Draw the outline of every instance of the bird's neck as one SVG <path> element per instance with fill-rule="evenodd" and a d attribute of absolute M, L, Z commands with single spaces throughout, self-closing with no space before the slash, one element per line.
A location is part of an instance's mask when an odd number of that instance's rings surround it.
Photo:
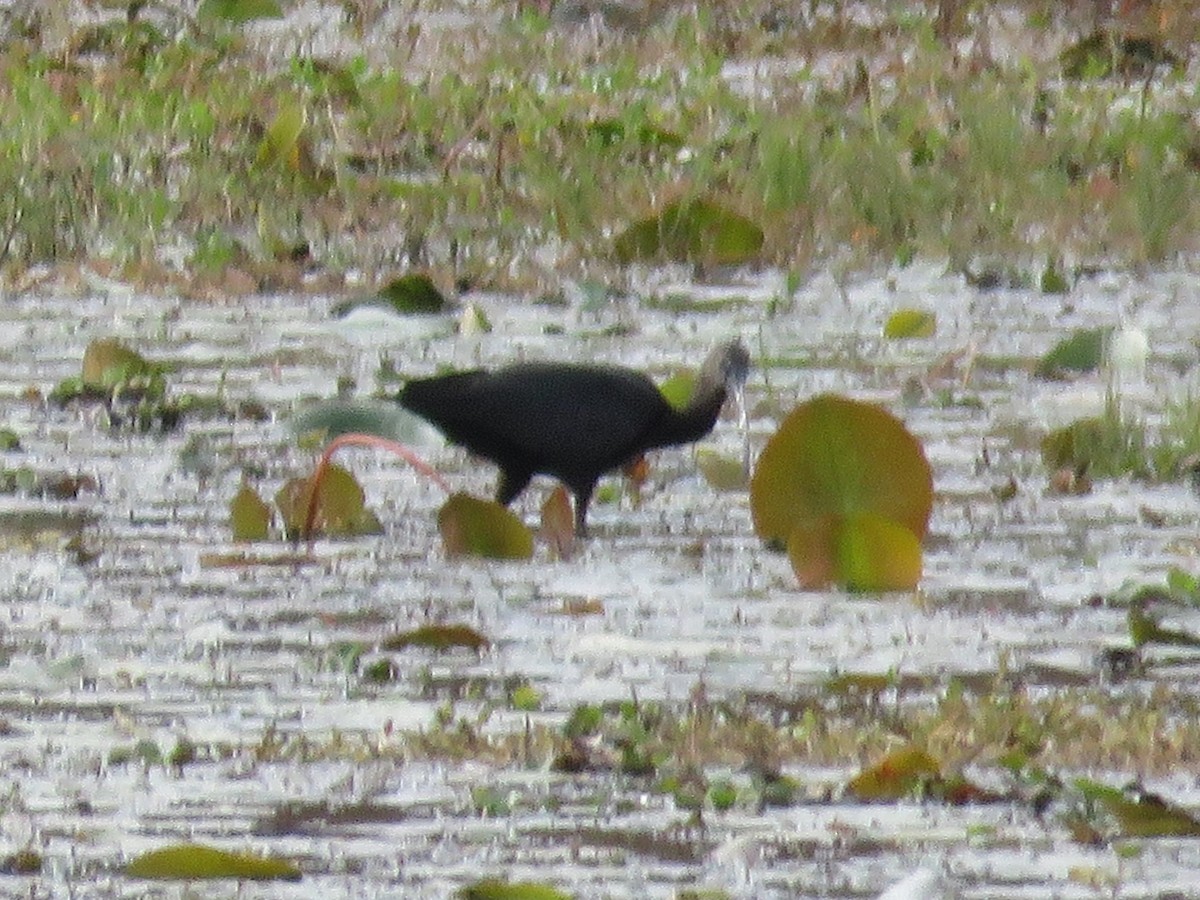
<path fill-rule="evenodd" d="M 653 442 L 645 449 L 689 443 L 701 439 L 711 431 L 727 395 L 723 387 L 695 395 L 687 406 L 662 419 L 651 435 Z"/>

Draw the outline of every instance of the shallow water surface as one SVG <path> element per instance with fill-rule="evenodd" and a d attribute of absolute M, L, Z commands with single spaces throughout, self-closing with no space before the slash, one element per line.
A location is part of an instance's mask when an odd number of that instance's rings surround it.
<path fill-rule="evenodd" d="M 1084 498 L 1048 498 L 1036 450 L 1013 441 L 1014 427 L 1060 424 L 1104 394 L 1099 378 L 1068 384 L 1031 381 L 1022 364 L 957 372 L 980 405 L 943 407 L 926 397 L 904 407 L 904 387 L 952 351 L 982 359 L 1034 359 L 1073 327 L 1129 323 L 1145 331 L 1152 355 L 1128 395 L 1149 410 L 1191 384 L 1200 282 L 1181 275 L 1086 280 L 1066 299 L 1019 291 L 978 292 L 935 267 L 842 284 L 820 276 L 786 299 L 774 275 L 717 288 L 659 283 L 607 304 L 532 305 L 520 297 L 474 296 L 495 327 L 489 335 L 457 336 L 452 321 L 331 323 L 328 298 L 260 297 L 212 306 L 120 292 L 9 297 L 0 311 L 3 416 L 24 446 L 7 464 L 90 474 L 99 488 L 74 502 L 9 499 L 0 511 L 0 700 L 5 852 L 31 846 L 46 857 L 41 877 L 0 881 L 2 895 L 147 896 L 147 886 L 121 878 L 118 867 L 132 855 L 183 839 L 280 854 L 300 862 L 303 882 L 254 887 L 252 896 L 441 897 L 485 874 L 548 880 L 581 897 L 673 897 L 683 886 L 723 888 L 733 897 L 871 897 L 923 864 L 966 897 L 1097 897 L 1118 883 L 1123 898 L 1189 889 L 1200 855 L 1193 841 L 1149 840 L 1132 859 L 1075 845 L 1062 828 L 1008 804 L 961 808 L 828 802 L 822 786 L 841 785 L 864 761 L 792 771 L 812 797 L 789 808 L 706 813 L 702 828 L 637 779 L 549 774 L 543 758 L 524 765 L 403 759 L 404 733 L 435 730 L 439 709 L 481 724 L 484 735 L 520 735 L 526 716 L 505 708 L 512 685 L 531 683 L 545 699 L 532 721 L 558 726 L 578 702 L 661 700 L 682 708 L 700 687 L 709 699 L 798 695 L 838 671 L 930 678 L 1018 673 L 1032 693 L 1098 682 L 1097 652 L 1129 643 L 1124 613 L 1082 603 L 1131 579 L 1158 580 L 1195 534 L 1200 504 L 1188 488 L 1103 482 Z M 406 376 L 521 357 L 611 360 L 665 375 L 736 332 L 760 361 L 747 390 L 756 449 L 795 402 L 826 389 L 886 403 L 925 441 L 938 489 L 921 598 L 799 592 L 784 558 L 766 552 L 753 535 L 745 493 L 717 494 L 697 475 L 689 447 L 656 453 L 642 502 L 596 503 L 592 538 L 576 560 L 552 562 L 542 547 L 534 564 L 445 560 L 435 526 L 441 492 L 395 461 L 356 451 L 345 454 L 388 532 L 380 538 L 316 542 L 310 558 L 277 565 L 215 565 L 212 555 L 242 551 L 230 542 L 226 506 L 247 471 L 265 496 L 310 464 L 286 426 L 302 398 L 331 397 L 339 375 L 371 394 L 382 353 Z M 171 389 L 261 401 L 272 415 L 268 422 L 191 420 L 164 437 L 110 431 L 95 409 L 32 404 L 24 393 L 76 374 L 87 342 L 110 334 L 175 367 Z M 343 649 L 430 621 L 467 622 L 494 641 L 484 655 L 396 653 L 396 681 L 372 686 L 348 663 Z M 422 450 L 456 487 L 489 495 L 496 473 L 433 441 Z M 877 337 L 889 312 L 912 304 L 938 311 L 937 338 L 888 344 Z M 1156 668 L 1118 689 L 1195 693 L 1194 665 Z M 168 753 L 182 737 L 199 747 L 199 759 L 180 768 L 113 757 L 145 741 Z M 1184 806 L 1200 804 L 1193 777 L 1150 784 Z M 728 417 L 704 443 L 736 455 L 741 437 Z M 550 483 L 538 480 L 514 507 L 531 522 Z M 199 440 L 207 461 L 203 481 L 181 463 L 181 450 Z M 989 491 L 1012 474 L 1022 490 L 1002 506 Z M 477 812 L 480 788 L 509 802 L 490 816 Z M 648 303 L 670 293 L 723 303 Z M 282 544 L 250 548 L 265 559 L 291 552 Z M 573 601 L 594 601 L 593 614 L 563 615 Z M 1163 515 L 1163 527 L 1144 524 L 1143 506 Z M 189 896 L 228 896 L 226 886 L 193 890 Z M 97 555 L 81 563 L 72 537 Z M 1118 783 L 1139 773 L 1102 773 Z"/>

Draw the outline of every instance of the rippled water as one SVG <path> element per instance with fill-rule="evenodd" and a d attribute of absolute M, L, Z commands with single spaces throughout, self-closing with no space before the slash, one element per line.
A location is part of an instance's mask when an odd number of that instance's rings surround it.
<path fill-rule="evenodd" d="M 495 327 L 490 335 L 456 336 L 452 323 L 331 324 L 328 298 L 260 297 L 219 306 L 134 295 L 102 282 L 78 295 L 8 296 L 0 310 L 3 422 L 18 432 L 24 449 L 5 463 L 88 473 L 100 490 L 71 503 L 11 498 L 0 511 L 0 713 L 8 727 L 0 742 L 6 792 L 0 852 L 31 846 L 46 856 L 41 877 L 0 881 L 3 896 L 147 896 L 147 887 L 118 875 L 127 857 L 183 838 L 288 855 L 304 867 L 302 883 L 253 887 L 250 896 L 441 896 L 488 873 L 549 880 L 582 896 L 671 897 L 681 885 L 721 886 L 737 897 L 872 896 L 924 864 L 973 897 L 1098 896 L 1071 869 L 1111 873 L 1126 898 L 1189 889 L 1200 855 L 1192 841 L 1147 841 L 1141 856 L 1118 863 L 1112 851 L 1083 849 L 1024 809 L 814 803 L 706 816 L 706 831 L 688 830 L 668 798 L 607 777 L 550 775 L 539 758 L 530 769 L 320 753 L 335 738 L 385 748 L 400 732 L 433 728 L 437 710 L 453 699 L 455 716 L 471 718 L 495 703 L 485 734 L 521 733 L 524 715 L 503 710 L 507 686 L 527 679 L 546 699 L 535 720 L 559 723 L 577 702 L 659 698 L 682 705 L 701 680 L 709 697 L 793 690 L 839 671 L 940 675 L 1023 671 L 1032 691 L 1067 675 L 1093 680 L 1098 648 L 1128 643 L 1124 614 L 1080 603 L 1133 577 L 1157 580 L 1195 533 L 1200 503 L 1187 489 L 1104 482 L 1085 498 L 1048 498 L 1035 452 L 1011 443 L 1012 424 L 1064 420 L 1103 394 L 1099 379 L 1068 385 L 1031 381 L 1021 367 L 977 365 L 968 385 L 983 405 L 952 409 L 921 401 L 902 414 L 927 445 L 938 489 L 921 602 L 799 592 L 784 559 L 764 552 L 752 534 L 745 494 L 716 494 L 697 476 L 689 448 L 657 453 L 642 506 L 597 504 L 592 538 L 575 561 L 521 564 L 445 561 L 434 521 L 442 495 L 404 466 L 370 453 L 347 453 L 388 533 L 384 537 L 315 544 L 311 561 L 295 565 L 212 566 L 209 554 L 231 552 L 226 508 L 246 469 L 256 472 L 264 496 L 308 465 L 285 423 L 301 398 L 331 396 L 338 375 L 351 375 L 370 394 L 382 352 L 405 374 L 524 357 L 612 360 L 665 374 L 738 332 L 761 362 L 748 387 L 756 447 L 795 402 L 824 389 L 882 401 L 898 411 L 905 384 L 950 351 L 971 350 L 979 360 L 1036 357 L 1073 327 L 1125 322 L 1145 330 L 1152 351 L 1148 369 L 1127 390 L 1148 405 L 1191 384 L 1200 283 L 1183 275 L 1086 280 L 1066 299 L 1019 291 L 978 292 L 932 267 L 839 285 L 821 276 L 787 299 L 773 276 L 719 288 L 655 283 L 624 299 L 546 308 L 516 297 L 473 295 Z M 88 340 L 114 334 L 175 367 L 171 389 L 262 401 L 270 422 L 192 422 L 164 437 L 112 433 L 86 408 L 55 409 L 26 398 L 77 372 Z M 467 621 L 495 641 L 484 656 L 399 654 L 396 682 L 372 687 L 347 670 L 340 648 L 429 621 Z M 900 345 L 877 339 L 887 313 L 912 304 L 938 311 L 938 337 Z M 183 736 L 202 748 L 200 759 L 182 768 L 111 762 L 112 751 L 149 740 L 166 752 Z M 433 443 L 424 449 L 455 487 L 490 494 L 495 472 Z M 179 462 L 185 442 L 204 438 L 211 474 L 202 483 Z M 510 814 L 479 816 L 472 793 L 483 785 L 512 800 Z M 1196 691 L 1187 666 L 1155 671 L 1130 689 L 1165 680 L 1174 692 Z M 805 785 L 840 784 L 860 763 L 848 758 L 843 769 L 795 771 Z M 1151 785 L 1184 805 L 1200 803 L 1192 777 Z M 646 300 L 671 294 L 725 302 L 677 311 Z M 705 444 L 737 453 L 737 425 L 726 419 Z M 987 490 L 1013 472 L 1023 488 L 1002 507 Z M 539 480 L 515 508 L 531 521 L 550 483 Z M 564 601 L 598 600 L 599 614 L 562 616 Z M 65 543 L 77 533 L 98 558 L 82 565 Z M 1166 514 L 1166 527 L 1144 526 L 1140 506 Z M 228 896 L 229 886 L 189 890 L 189 896 Z M 259 747 L 291 741 L 283 760 Z M 49 514 L 30 526 L 29 509 Z"/>

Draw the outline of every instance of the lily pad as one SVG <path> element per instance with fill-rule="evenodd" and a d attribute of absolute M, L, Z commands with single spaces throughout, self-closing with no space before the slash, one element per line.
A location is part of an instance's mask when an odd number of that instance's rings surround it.
<path fill-rule="evenodd" d="M 414 647 L 424 648 L 442 651 L 454 648 L 465 648 L 480 654 L 490 646 L 490 641 L 474 628 L 460 624 L 430 624 L 386 638 L 381 644 L 381 650 L 398 651 Z"/>
<path fill-rule="evenodd" d="M 710 448 L 696 448 L 695 457 L 697 468 L 708 485 L 717 491 L 728 492 L 744 490 L 747 486 L 748 474 L 741 460 L 716 451 Z"/>
<path fill-rule="evenodd" d="M 230 520 L 234 541 L 259 541 L 268 539 L 272 514 L 269 507 L 251 486 L 243 484 L 230 504 Z"/>
<path fill-rule="evenodd" d="M 832 395 L 821 395 L 801 405 L 788 415 L 762 452 L 751 482 L 751 510 L 756 532 L 763 540 L 787 548 L 798 575 L 807 588 L 839 583 L 853 590 L 911 589 L 920 576 L 920 542 L 925 534 L 932 507 L 932 473 L 920 444 L 901 422 L 881 407 Z"/>
<path fill-rule="evenodd" d="M 160 368 L 151 363 L 144 357 L 115 338 L 104 338 L 91 341 L 85 350 L 82 366 L 82 380 L 85 387 L 106 391 L 132 379 L 141 378 L 152 378 L 161 373 Z"/>
<path fill-rule="evenodd" d="M 461 889 L 458 893 L 459 900 L 571 900 L 571 896 L 547 884 L 532 882 L 508 882 L 495 879 L 484 879 Z"/>
<path fill-rule="evenodd" d="M 932 337 L 936 332 L 936 315 L 931 311 L 908 308 L 900 310 L 892 314 L 884 325 L 884 337 L 891 339 L 924 338 Z"/>
<path fill-rule="evenodd" d="M 147 879 L 193 880 L 206 879 L 281 880 L 295 881 L 301 879 L 301 872 L 295 864 L 286 860 L 236 853 L 197 844 L 179 844 L 139 856 L 127 865 L 125 872 L 129 877 Z"/>
<path fill-rule="evenodd" d="M 633 223 L 615 239 L 614 249 L 617 260 L 622 264 L 662 257 L 677 261 L 717 265 L 735 265 L 748 262 L 756 258 L 762 248 L 764 237 L 763 229 L 749 219 L 713 201 L 701 198 L 670 203 L 657 215 Z"/>
<path fill-rule="evenodd" d="M 427 275 L 420 273 L 409 273 L 387 283 L 381 290 L 374 294 L 341 302 L 333 308 L 332 314 L 340 319 L 359 307 L 381 307 L 401 315 L 418 315 L 444 313 L 448 307 L 446 299 Z"/>
<path fill-rule="evenodd" d="M 452 495 L 438 512 L 438 524 L 447 556 L 475 556 L 494 559 L 530 559 L 533 553 L 533 533 L 508 509 L 493 501 L 485 501 L 460 492 Z"/>
<path fill-rule="evenodd" d="M 290 479 L 275 495 L 275 504 L 280 512 L 286 534 L 291 537 L 313 533 L 341 536 L 357 536 L 382 533 L 382 526 L 377 517 L 365 507 L 365 494 L 353 474 L 341 466 L 330 464 L 324 469 L 319 490 L 314 493 L 315 477 Z"/>
<path fill-rule="evenodd" d="M 1122 790 L 1080 778 L 1073 784 L 1088 801 L 1099 806 L 1116 821 L 1121 836 L 1129 838 L 1152 838 L 1157 837 L 1200 836 L 1200 821 L 1184 810 L 1170 804 L 1161 797 L 1142 790 Z"/>
<path fill-rule="evenodd" d="M 1114 329 L 1110 326 L 1090 329 L 1079 329 L 1061 341 L 1041 358 L 1035 366 L 1034 375 L 1039 378 L 1048 379 L 1060 379 L 1097 370 L 1103 362 L 1106 347 Z"/>

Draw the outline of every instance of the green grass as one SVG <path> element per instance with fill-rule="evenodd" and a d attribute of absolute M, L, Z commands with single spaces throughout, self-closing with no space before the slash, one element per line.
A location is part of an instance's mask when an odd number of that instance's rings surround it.
<path fill-rule="evenodd" d="M 1148 86 L 1114 79 L 1061 82 L 1055 57 L 966 63 L 934 37 L 932 19 L 909 10 L 875 28 L 828 15 L 804 28 L 774 27 L 767 5 L 718 4 L 700 13 L 665 11 L 651 25 L 595 52 L 579 52 L 578 37 L 528 13 L 460 42 L 443 42 L 437 64 L 425 70 L 352 59 L 344 63 L 256 55 L 233 29 L 181 19 L 176 27 L 116 21 L 101 36 L 81 30 L 67 46 L 90 50 L 82 62 L 32 29 L 12 35 L 0 59 L 4 77 L 0 93 L 0 262 L 9 272 L 33 265 L 105 261 L 151 281 L 183 247 L 184 278 L 232 266 L 254 269 L 259 280 L 295 264 L 294 249 L 305 246 L 311 264 L 335 274 L 351 269 L 383 272 L 407 261 L 486 283 L 531 277 L 530 250 L 552 242 L 563 275 L 611 264 L 611 235 L 669 200 L 714 196 L 757 221 L 767 233 L 762 262 L 801 271 L 848 250 L 861 266 L 922 255 L 965 263 L 977 258 L 1064 258 L 1115 265 L 1164 260 L 1187 249 L 1200 213 L 1190 95 L 1169 72 Z M 750 94 L 733 89 L 722 68 L 740 57 L 820 63 L 830 51 L 861 55 L 868 67 L 847 66 L 831 75 L 767 74 Z M 347 35 L 372 26 L 369 3 L 343 23 Z M 1196 18 L 1180 7 L 1174 38 L 1195 38 Z M 1032 2 L 1024 4 L 1034 34 L 1054 10 Z M 879 56 L 881 33 L 901 42 L 906 58 Z"/>

